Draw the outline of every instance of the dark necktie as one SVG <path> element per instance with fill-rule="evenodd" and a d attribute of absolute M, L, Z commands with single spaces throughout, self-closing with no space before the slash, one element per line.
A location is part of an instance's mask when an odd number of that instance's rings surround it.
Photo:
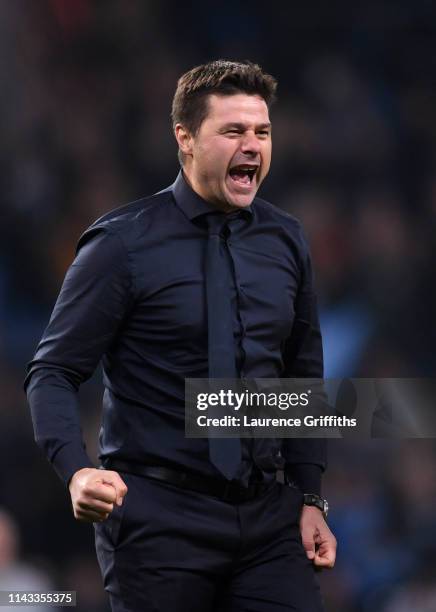
<path fill-rule="evenodd" d="M 231 280 L 230 261 L 222 235 L 226 228 L 227 219 L 224 213 L 212 213 L 205 216 L 209 234 L 206 257 L 206 276 L 208 327 L 208 344 L 209 378 L 237 378 L 236 360 L 231 303 L 230 280 Z M 241 462 L 241 444 L 239 438 L 217 438 L 209 437 L 209 453 L 211 461 L 224 476 L 230 480 L 234 478 Z M 213 416 L 219 416 L 219 407 Z"/>

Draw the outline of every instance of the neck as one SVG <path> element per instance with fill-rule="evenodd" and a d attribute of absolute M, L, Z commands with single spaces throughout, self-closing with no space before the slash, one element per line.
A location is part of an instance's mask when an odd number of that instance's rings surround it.
<path fill-rule="evenodd" d="M 190 168 L 185 165 L 182 168 L 183 175 L 186 181 L 193 191 L 204 200 L 210 204 L 217 208 L 218 211 L 228 214 L 237 210 L 239 210 L 238 207 L 232 206 L 226 202 L 224 202 L 208 199 L 202 192 L 201 188 L 198 183 L 198 181 L 196 181 Z"/>

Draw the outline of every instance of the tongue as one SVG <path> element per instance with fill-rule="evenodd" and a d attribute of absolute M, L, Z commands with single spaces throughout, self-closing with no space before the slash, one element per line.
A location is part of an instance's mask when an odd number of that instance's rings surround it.
<path fill-rule="evenodd" d="M 236 181 L 245 184 L 250 184 L 250 179 L 247 173 L 235 171 L 231 172 L 231 177 Z"/>

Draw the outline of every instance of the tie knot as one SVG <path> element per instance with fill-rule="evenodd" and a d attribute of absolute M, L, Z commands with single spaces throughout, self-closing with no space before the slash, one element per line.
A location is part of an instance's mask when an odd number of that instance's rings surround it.
<path fill-rule="evenodd" d="M 209 235 L 219 235 L 222 233 L 228 222 L 227 216 L 223 213 L 210 213 L 205 216 L 205 220 L 206 226 L 208 230 Z"/>

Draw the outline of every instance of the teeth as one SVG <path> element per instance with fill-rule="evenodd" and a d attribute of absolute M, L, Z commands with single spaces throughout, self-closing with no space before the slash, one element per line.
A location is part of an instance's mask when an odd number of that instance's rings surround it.
<path fill-rule="evenodd" d="M 234 167 L 233 166 L 232 170 L 236 170 L 250 172 L 255 173 L 257 170 L 257 166 L 243 165 L 239 165 Z"/>

